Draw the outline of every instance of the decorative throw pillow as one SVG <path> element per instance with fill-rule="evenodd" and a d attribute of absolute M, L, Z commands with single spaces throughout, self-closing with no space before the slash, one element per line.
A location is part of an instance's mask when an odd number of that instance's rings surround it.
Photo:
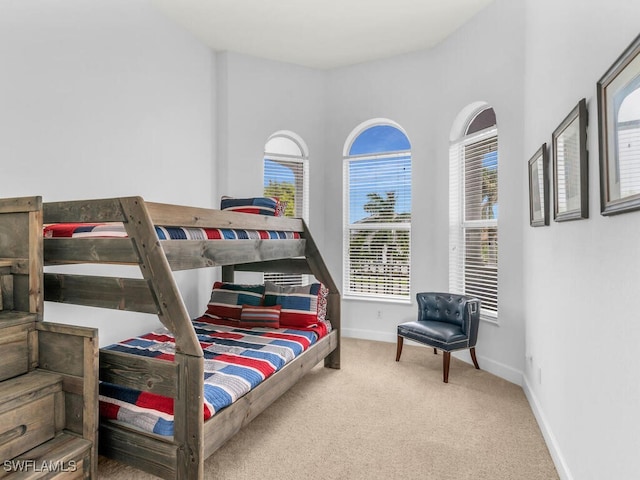
<path fill-rule="evenodd" d="M 257 214 L 269 216 L 278 216 L 279 206 L 279 199 L 274 197 L 264 197 L 236 198 L 225 196 L 221 197 L 221 210 L 227 210 L 237 212 Z"/>
<path fill-rule="evenodd" d="M 315 283 L 304 286 L 282 286 L 266 281 L 265 286 L 264 306 L 281 305 L 280 322 L 280 326 L 299 327 L 309 327 L 318 324 L 318 307 L 319 303 L 318 299 L 321 288 L 321 283 Z"/>
<path fill-rule="evenodd" d="M 213 288 L 210 300 L 207 306 L 206 314 L 227 318 L 240 319 L 243 305 L 257 306 L 261 305 L 265 289 L 264 285 L 251 285 L 220 282 L 215 282 Z"/>
<path fill-rule="evenodd" d="M 281 310 L 281 305 L 267 306 L 259 306 L 243 305 L 242 308 L 239 326 L 243 328 L 262 327 L 279 328 L 280 324 L 279 322 Z"/>
<path fill-rule="evenodd" d="M 280 217 L 285 216 L 286 209 L 288 204 L 288 202 L 278 201 L 278 204 L 275 216 Z"/>
<path fill-rule="evenodd" d="M 323 322 L 327 328 L 327 333 L 331 331 L 332 329 L 330 321 L 326 319 L 327 311 L 327 298 L 329 293 L 329 289 L 321 283 L 320 290 L 318 296 L 318 312 L 317 316 L 319 322 Z"/>

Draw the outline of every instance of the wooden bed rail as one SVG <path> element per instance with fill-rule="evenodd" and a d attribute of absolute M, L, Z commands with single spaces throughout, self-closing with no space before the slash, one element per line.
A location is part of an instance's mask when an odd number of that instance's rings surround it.
<path fill-rule="evenodd" d="M 230 228 L 264 230 L 262 229 L 300 232 L 304 230 L 303 222 L 299 219 L 286 217 L 274 217 L 187 206 L 151 202 L 147 202 L 141 197 L 122 197 L 117 198 L 74 201 L 52 202 L 43 203 L 44 224 L 54 223 L 128 222 L 130 220 L 123 209 L 122 205 L 131 202 L 144 206 L 154 225 L 208 228 Z"/>
<path fill-rule="evenodd" d="M 175 363 L 157 359 L 130 355 L 119 352 L 102 349 L 100 353 L 99 371 L 100 380 L 138 390 L 174 398 L 178 395 L 179 387 L 178 370 Z"/>
<path fill-rule="evenodd" d="M 300 219 L 285 217 L 276 217 L 194 207 L 174 205 L 150 202 L 144 203 L 155 225 L 209 228 L 251 229 L 258 230 L 274 230 L 303 232 L 303 224 Z"/>
<path fill-rule="evenodd" d="M 149 288 L 148 282 L 142 279 L 125 278 L 67 274 L 45 273 L 44 278 L 45 300 L 54 302 L 128 311 L 152 314 L 159 314 L 160 308 L 154 296 Z M 101 292 L 97 296 L 96 292 Z"/>
<path fill-rule="evenodd" d="M 61 223 L 76 222 L 80 223 L 101 222 L 125 222 L 126 218 L 123 213 L 119 198 L 112 198 L 110 199 L 84 200 L 80 201 L 49 202 L 43 203 L 43 223 L 47 224 L 52 223 Z"/>
<path fill-rule="evenodd" d="M 267 258 L 285 259 L 291 252 L 302 257 L 305 253 L 305 239 L 283 239 L 276 241 L 253 239 L 244 240 L 162 240 L 162 246 L 172 271 L 212 267 L 262 261 Z M 73 238 L 46 239 L 44 247 L 46 265 L 57 265 L 87 263 L 129 265 L 138 265 L 139 258 L 130 238 L 85 238 L 80 242 Z"/>

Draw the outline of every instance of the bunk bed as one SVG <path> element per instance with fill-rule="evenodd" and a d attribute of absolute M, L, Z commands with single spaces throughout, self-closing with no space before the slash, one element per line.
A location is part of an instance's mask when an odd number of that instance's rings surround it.
<path fill-rule="evenodd" d="M 44 266 L 90 263 L 104 264 L 139 265 L 142 278 L 123 278 L 44 271 L 45 300 L 73 304 L 155 314 L 173 338 L 176 349 L 171 361 L 139 356 L 107 348 L 100 349 L 99 373 L 102 382 L 173 399 L 173 429 L 171 437 L 151 433 L 115 420 L 100 419 L 99 446 L 101 454 L 164 478 L 194 479 L 203 477 L 203 461 L 293 385 L 303 375 L 324 359 L 325 367 L 340 369 L 340 295 L 305 223 L 299 219 L 146 202 L 140 197 L 119 198 L 43 203 L 43 221 L 44 225 L 69 224 L 73 226 L 92 224 L 85 235 L 61 238 L 44 238 Z M 222 266 L 222 282 L 233 283 L 235 271 L 245 271 L 310 274 L 329 290 L 326 299 L 326 316 L 331 325 L 331 331 L 320 337 L 301 353 L 250 391 L 206 420 L 203 416 L 204 354 L 201 340 L 187 311 L 174 277 L 173 271 L 204 268 Z M 231 236 L 231 240 L 213 240 L 210 231 L 287 232 L 267 237 L 254 234 Z M 116 225 L 121 234 L 111 235 L 92 230 L 95 225 Z M 176 236 L 171 231 L 184 232 Z"/>

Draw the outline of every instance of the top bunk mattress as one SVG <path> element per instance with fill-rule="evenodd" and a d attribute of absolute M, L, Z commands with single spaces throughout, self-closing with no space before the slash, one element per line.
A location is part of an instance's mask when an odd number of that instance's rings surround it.
<path fill-rule="evenodd" d="M 264 239 L 268 240 L 291 239 L 300 239 L 300 233 L 291 231 L 208 228 L 165 226 L 154 226 L 159 240 L 255 240 Z M 123 223 L 59 223 L 44 226 L 44 238 L 124 238 L 128 236 Z"/>

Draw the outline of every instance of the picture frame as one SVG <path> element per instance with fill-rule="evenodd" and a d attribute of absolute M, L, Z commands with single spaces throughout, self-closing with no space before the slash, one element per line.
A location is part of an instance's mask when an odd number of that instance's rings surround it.
<path fill-rule="evenodd" d="M 624 51 L 597 83 L 598 124 L 600 181 L 601 215 L 611 215 L 640 209 L 640 34 Z"/>
<path fill-rule="evenodd" d="M 528 162 L 529 182 L 529 196 L 530 226 L 535 227 L 549 225 L 549 180 L 548 151 L 547 144 L 543 143 L 542 145 L 530 159 Z"/>
<path fill-rule="evenodd" d="M 586 101 L 583 97 L 556 129 L 552 135 L 553 174 L 554 182 L 554 219 L 558 222 L 588 218 L 588 165 L 587 140 L 587 110 Z"/>

